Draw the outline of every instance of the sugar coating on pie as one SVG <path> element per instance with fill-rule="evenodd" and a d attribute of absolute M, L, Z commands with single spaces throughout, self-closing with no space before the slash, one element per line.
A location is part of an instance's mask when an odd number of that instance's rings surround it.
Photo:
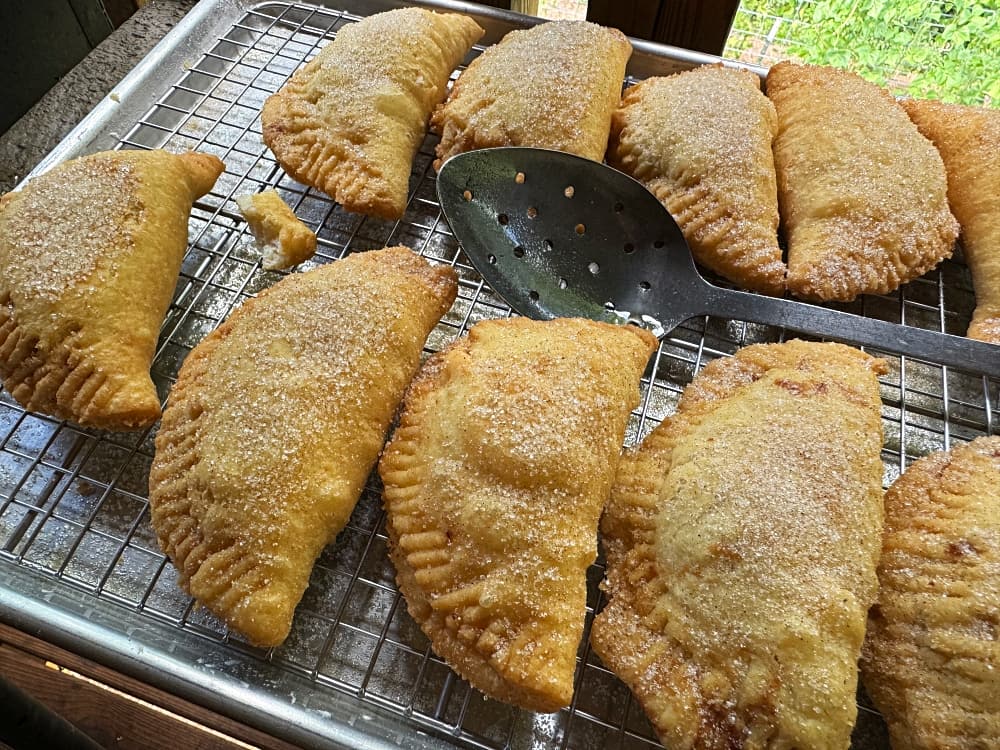
<path fill-rule="evenodd" d="M 907 469 L 885 494 L 886 524 L 878 571 L 880 586 L 878 599 L 871 611 L 861 664 L 864 687 L 887 721 L 893 750 L 981 749 L 1000 747 L 1000 492 L 1000 437 L 992 436 L 922 458 Z"/>
<path fill-rule="evenodd" d="M 625 71 L 632 49 L 624 33 L 584 21 L 551 21 L 528 29 L 511 31 L 497 44 L 488 48 L 460 74 L 446 102 L 437 108 L 430 124 L 441 136 L 434 168 L 438 168 L 453 155 L 474 149 L 504 146 L 540 147 L 568 152 L 597 161 L 604 159 L 613 112 L 618 103 Z"/>
<path fill-rule="evenodd" d="M 356 254 L 306 272 L 290 275 L 241 307 L 187 355 L 163 416 L 150 477 L 150 514 L 160 545 L 179 571 L 181 585 L 203 605 L 256 646 L 276 646 L 286 638 L 316 558 L 344 527 L 380 452 L 395 409 L 419 364 L 426 337 L 455 299 L 458 282 L 453 268 L 431 265 L 405 247 Z"/>
<path fill-rule="evenodd" d="M 598 655 L 632 690 L 668 750 L 728 750 L 732 748 L 848 749 L 856 714 L 857 665 L 869 605 L 874 602 L 882 516 L 880 396 L 876 374 L 883 363 L 844 345 L 797 341 L 752 346 L 708 364 L 683 393 L 676 414 L 659 425 L 636 450 L 623 457 L 601 527 L 606 555 L 608 605 L 596 616 L 590 640 Z"/>
<path fill-rule="evenodd" d="M 903 104 L 907 112 L 922 134 L 934 143 L 942 157 L 948 179 L 948 197 L 951 209 L 961 227 L 961 240 L 964 256 L 972 275 L 976 298 L 976 306 L 967 336 L 1000 345 L 1000 110 L 928 101 L 906 100 Z"/>
<path fill-rule="evenodd" d="M 257 245 L 262 251 L 262 265 L 265 270 L 276 270 L 290 268 L 312 257 L 316 249 L 316 235 L 300 220 L 273 188 L 255 194 L 239 196 L 235 199 L 241 213 L 248 223 Z"/>
<path fill-rule="evenodd" d="M 160 328 L 169 305 L 187 245 L 189 214 L 194 200 L 208 192 L 224 168 L 215 156 L 195 153 L 176 154 L 155 150 L 102 152 L 64 162 L 0 199 L 0 375 L 7 390 L 25 408 L 91 427 L 118 430 L 149 427 L 160 416 L 160 399 L 149 372 Z"/>
<path fill-rule="evenodd" d="M 765 88 L 778 113 L 778 132 L 774 144 L 780 212 L 788 244 L 787 289 L 808 301 L 851 300 L 861 294 L 885 294 L 929 271 L 951 255 L 959 227 L 948 208 L 946 175 L 941 157 L 888 92 L 853 73 L 835 68 L 781 62 L 770 69 Z"/>
<path fill-rule="evenodd" d="M 336 37 L 278 91 L 266 100 L 261 114 L 263 139 L 285 171 L 296 180 L 324 191 L 349 210 L 391 219 L 400 218 L 404 213 L 413 158 L 426 134 L 428 120 L 435 105 L 445 97 L 450 74 L 484 32 L 471 18 L 457 14 L 441 14 L 418 8 L 403 8 L 376 14 L 339 28 Z"/>
<path fill-rule="evenodd" d="M 427 362 L 407 392 L 400 423 L 380 463 L 392 558 L 409 611 L 430 639 L 433 650 L 476 688 L 491 697 L 535 711 L 551 712 L 569 704 L 586 611 L 586 571 L 597 555 L 597 522 L 609 491 L 630 412 L 639 402 L 639 381 L 657 340 L 641 329 L 577 319 L 557 319 L 545 322 L 517 319 L 477 323 L 468 336 Z"/>
<path fill-rule="evenodd" d="M 778 128 L 774 107 L 760 90 L 760 79 L 750 71 L 710 65 L 666 77 L 649 78 L 629 88 L 613 117 L 608 163 L 642 182 L 675 217 L 697 262 L 743 287 L 778 296 L 784 291 L 785 266 L 777 235 L 779 219 L 775 171 L 771 145 Z"/>

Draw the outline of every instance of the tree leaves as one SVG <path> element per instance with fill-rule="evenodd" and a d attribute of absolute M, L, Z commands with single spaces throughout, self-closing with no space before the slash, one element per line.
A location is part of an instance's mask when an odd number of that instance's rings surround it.
<path fill-rule="evenodd" d="M 907 0 L 744 0 L 740 11 L 756 19 L 754 31 L 773 25 L 774 17 L 785 19 L 776 37 L 787 41 L 779 51 L 773 44 L 770 53 L 807 62 L 848 68 L 899 93 L 969 104 L 1000 107 L 1000 1 L 966 2 Z M 731 41 L 737 53 L 754 45 L 754 36 L 746 34 Z"/>

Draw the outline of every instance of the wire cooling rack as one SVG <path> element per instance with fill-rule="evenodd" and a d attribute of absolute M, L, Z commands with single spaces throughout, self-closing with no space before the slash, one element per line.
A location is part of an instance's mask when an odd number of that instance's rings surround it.
<path fill-rule="evenodd" d="M 286 644 L 269 652 L 250 647 L 181 591 L 175 571 L 159 550 L 148 518 L 147 483 L 153 452 L 153 431 L 135 434 L 92 431 L 23 411 L 5 392 L 0 395 L 0 565 L 32 570 L 61 590 L 76 592 L 130 614 L 130 630 L 147 621 L 222 647 L 230 672 L 255 663 L 300 677 L 313 690 L 349 695 L 364 707 L 401 717 L 405 725 L 467 748 L 656 748 L 654 734 L 626 688 L 602 665 L 587 645 L 592 612 L 600 607 L 601 559 L 589 571 L 588 613 L 572 706 L 554 715 L 534 715 L 482 697 L 447 668 L 409 617 L 394 584 L 377 480 L 373 477 L 346 529 L 320 557 Z M 239 304 L 279 280 L 281 273 L 263 271 L 252 239 L 233 198 L 273 186 L 318 236 L 318 253 L 301 270 L 363 250 L 404 243 L 431 261 L 455 266 L 460 276 L 459 299 L 428 339 L 427 352 L 438 351 L 479 320 L 510 316 L 509 307 L 488 288 L 465 259 L 436 202 L 432 163 L 435 138 L 429 135 L 415 160 L 408 206 L 402 221 L 388 222 L 345 212 L 326 195 L 295 182 L 283 173 L 261 141 L 259 111 L 265 99 L 356 15 L 328 8 L 286 3 L 265 3 L 245 11 L 229 29 L 190 60 L 179 78 L 118 141 L 118 148 L 196 150 L 217 154 L 226 164 L 225 174 L 191 212 L 189 247 L 151 371 L 164 399 L 186 354 Z M 998 397 L 996 381 L 889 356 L 890 373 L 882 379 L 885 482 L 889 483 L 917 457 L 995 431 L 993 409 Z M 705 363 L 752 343 L 784 340 L 782 330 L 706 316 L 679 327 L 663 342 L 643 381 L 643 402 L 630 421 L 625 442 L 635 444 L 674 409 L 682 389 Z M 962 334 L 974 301 L 967 272 L 959 261 L 951 261 L 894 295 L 864 298 L 842 308 L 868 316 Z M 853 748 L 887 748 L 884 725 L 861 695 Z M 300 698 L 293 690 L 284 697 L 293 707 Z"/>

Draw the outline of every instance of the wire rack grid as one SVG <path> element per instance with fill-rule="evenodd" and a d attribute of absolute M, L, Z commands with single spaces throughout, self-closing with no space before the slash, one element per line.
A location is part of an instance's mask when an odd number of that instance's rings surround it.
<path fill-rule="evenodd" d="M 377 477 L 373 476 L 346 529 L 320 557 L 285 645 L 267 652 L 249 646 L 180 590 L 175 570 L 159 550 L 149 519 L 146 484 L 153 453 L 152 431 L 135 434 L 92 431 L 23 411 L 5 392 L 0 395 L 0 564 L 24 566 L 70 587 L 150 619 L 226 646 L 236 660 L 262 660 L 308 679 L 315 687 L 349 694 L 468 748 L 656 748 L 655 735 L 628 691 L 589 650 L 587 637 L 593 612 L 601 607 L 601 559 L 589 570 L 588 613 L 572 706 L 554 715 L 533 715 L 481 697 L 435 656 L 398 595 L 389 560 Z M 459 299 L 430 336 L 426 352 L 438 351 L 480 320 L 512 315 L 507 305 L 487 287 L 466 260 L 436 205 L 432 164 L 435 138 L 429 135 L 415 160 L 408 206 L 402 221 L 386 222 L 345 212 L 326 195 L 290 180 L 261 142 L 259 112 L 264 100 L 356 15 L 297 3 L 269 2 L 252 8 L 182 73 L 179 79 L 120 140 L 119 148 L 197 150 L 218 155 L 227 166 L 212 192 L 196 203 L 190 218 L 190 243 L 153 365 L 154 379 L 164 399 L 186 354 L 239 304 L 282 277 L 262 269 L 252 238 L 234 204 L 234 196 L 274 187 L 318 236 L 318 253 L 302 269 L 337 259 L 347 253 L 397 244 L 406 244 L 431 261 L 455 266 L 460 276 Z M 996 382 L 929 364 L 888 357 L 892 371 L 883 378 L 886 483 L 892 481 L 912 459 L 994 431 L 993 408 L 998 396 Z M 674 409 L 683 388 L 708 360 L 732 354 L 746 344 L 784 340 L 782 330 L 711 317 L 690 320 L 665 338 L 643 380 L 643 401 L 630 420 L 625 442 L 635 444 Z M 964 332 L 973 303 L 967 272 L 961 262 L 951 262 L 892 296 L 864 298 L 844 309 L 875 317 L 956 333 Z M 862 698 L 854 748 L 887 748 L 882 721 Z"/>

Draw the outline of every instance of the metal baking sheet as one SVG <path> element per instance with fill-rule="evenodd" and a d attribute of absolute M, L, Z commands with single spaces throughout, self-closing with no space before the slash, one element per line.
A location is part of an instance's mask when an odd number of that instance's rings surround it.
<path fill-rule="evenodd" d="M 554 715 L 535 715 L 484 698 L 456 676 L 433 654 L 395 589 L 376 478 L 372 479 L 345 532 L 321 555 L 286 644 L 268 652 L 248 646 L 184 594 L 150 527 L 146 495 L 153 434 L 95 432 L 24 411 L 5 392 L 0 395 L 0 620 L 303 746 L 359 748 L 654 748 L 660 745 L 628 691 L 582 643 L 573 705 Z M 461 277 L 459 299 L 428 340 L 428 353 L 447 345 L 478 320 L 508 316 L 510 311 L 469 266 L 436 205 L 432 162 L 435 138 L 429 135 L 415 161 L 408 209 L 400 222 L 386 222 L 345 212 L 325 195 L 288 179 L 261 142 L 259 111 L 264 100 L 347 23 L 400 3 L 348 0 L 321 6 L 282 2 L 247 3 L 235 0 L 203 0 L 33 173 L 78 154 L 111 148 L 197 149 L 220 156 L 227 168 L 212 192 L 197 203 L 190 219 L 190 244 L 153 365 L 153 376 L 164 398 L 185 355 L 239 304 L 279 279 L 281 274 L 264 271 L 232 198 L 274 186 L 319 236 L 319 252 L 305 269 L 355 251 L 406 243 L 432 261 L 454 265 Z M 890 482 L 918 456 L 993 432 L 997 382 L 889 356 L 890 373 L 882 379 L 885 482 Z M 633 445 L 673 410 L 683 388 L 706 362 L 751 343 L 781 341 L 784 331 L 712 317 L 691 320 L 668 335 L 644 379 L 642 404 L 630 420 L 626 441 Z M 957 259 L 890 296 L 867 297 L 843 308 L 865 315 L 961 334 L 974 307 L 968 272 Z M 672 72 L 716 58 L 637 41 L 629 79 Z M 483 43 L 494 43 L 507 31 L 537 20 L 458 2 L 426 2 L 429 7 L 471 13 L 489 32 Z M 854 749 L 888 748 L 883 722 L 861 695 Z M 600 602 L 601 560 L 590 571 L 588 621 Z"/>

